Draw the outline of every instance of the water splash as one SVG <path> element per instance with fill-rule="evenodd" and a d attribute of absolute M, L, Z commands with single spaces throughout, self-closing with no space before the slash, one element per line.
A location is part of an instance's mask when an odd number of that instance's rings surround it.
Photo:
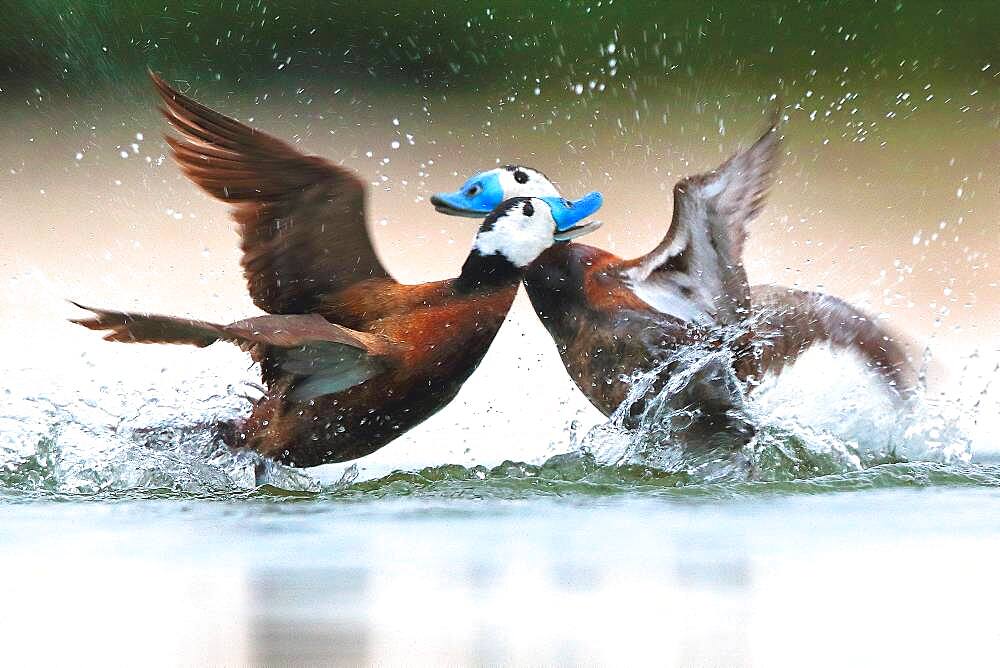
<path fill-rule="evenodd" d="M 970 464 L 972 444 L 964 429 L 981 405 L 968 406 L 923 392 L 904 407 L 894 408 L 878 384 L 843 358 L 819 350 L 749 394 L 732 373 L 732 361 L 725 350 L 690 350 L 662 387 L 656 383 L 657 371 L 636 376 L 627 400 L 611 419 L 579 436 L 574 428 L 564 435 L 563 453 L 539 463 L 507 461 L 493 468 L 452 464 L 394 473 L 376 479 L 360 480 L 357 467 L 349 467 L 334 484 L 323 484 L 308 472 L 283 466 L 248 452 L 232 452 L 222 444 L 224 425 L 245 414 L 255 389 L 250 384 L 220 386 L 218 373 L 207 371 L 174 383 L 160 379 L 138 387 L 86 379 L 63 389 L 31 373 L 7 374 L 11 389 L 4 390 L 0 421 L 0 498 L 131 498 L 137 495 L 225 498 L 263 495 L 269 498 L 315 497 L 349 499 L 417 495 L 518 498 L 535 495 L 649 493 L 672 496 L 725 498 L 764 491 L 810 492 L 898 485 L 949 484 L 998 484 L 994 468 Z M 692 387 L 708 378 L 732 395 L 725 426 L 706 441 L 693 426 L 706 417 L 689 399 Z M 628 417 L 640 399 L 645 405 L 638 417 Z"/>
<path fill-rule="evenodd" d="M 904 404 L 895 404 L 881 382 L 847 354 L 834 354 L 823 346 L 810 351 L 779 377 L 770 377 L 752 393 L 735 375 L 733 355 L 730 350 L 692 347 L 681 350 L 649 372 L 638 374 L 632 379 L 630 393 L 608 422 L 593 429 L 583 440 L 583 448 L 607 466 L 648 466 L 664 472 L 683 472 L 705 482 L 790 480 L 860 471 L 879 464 L 918 461 L 962 465 L 971 462 L 972 442 L 965 429 L 981 407 L 930 395 L 925 387 Z M 726 407 L 723 415 L 704 413 L 704 392 L 713 392 L 712 403 Z M 626 428 L 636 411 L 640 414 L 633 429 Z M 660 386 L 658 381 L 669 368 L 668 381 Z"/>
<path fill-rule="evenodd" d="M 8 377 L 23 395 L 17 398 L 9 388 L 5 393 L 7 400 L 0 416 L 0 490 L 11 491 L 90 495 L 131 489 L 164 490 L 198 495 L 253 488 L 262 483 L 289 489 L 318 489 L 318 484 L 302 472 L 275 464 L 249 451 L 233 452 L 224 446 L 221 435 L 226 426 L 246 412 L 248 400 L 240 386 L 220 387 L 216 376 L 206 373 L 176 385 L 152 384 L 142 387 L 84 379 L 73 389 L 51 385 L 43 379 L 15 373 Z"/>

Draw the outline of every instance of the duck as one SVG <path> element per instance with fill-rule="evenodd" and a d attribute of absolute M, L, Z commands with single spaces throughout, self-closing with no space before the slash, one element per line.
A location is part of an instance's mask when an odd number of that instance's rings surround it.
<path fill-rule="evenodd" d="M 165 137 L 182 172 L 210 195 L 231 205 L 241 243 L 243 267 L 251 300 L 266 314 L 226 324 L 159 315 L 83 307 L 91 313 L 72 322 L 105 333 L 105 341 L 182 344 L 203 347 L 222 341 L 237 345 L 259 363 L 266 390 L 247 417 L 234 427 L 233 445 L 295 467 L 307 467 L 356 459 L 380 449 L 446 406 L 478 366 L 505 319 L 527 267 L 552 244 L 564 242 L 596 229 L 599 222 L 583 220 L 595 211 L 593 197 L 573 203 L 558 197 L 512 197 L 499 202 L 484 218 L 458 277 L 410 286 L 395 281 L 379 259 L 366 226 L 365 184 L 358 175 L 321 157 L 303 154 L 287 143 L 215 111 L 178 92 L 157 74 L 149 73 L 163 104 L 161 111 L 179 135 Z"/>
<path fill-rule="evenodd" d="M 555 344 L 567 372 L 586 398 L 606 416 L 612 416 L 629 396 L 637 374 L 666 368 L 644 398 L 632 402 L 625 419 L 635 421 L 672 372 L 677 373 L 678 351 L 696 344 L 708 351 L 724 347 L 731 351 L 731 370 L 747 391 L 753 391 L 766 377 L 778 375 L 808 349 L 820 343 L 857 353 L 882 381 L 894 403 L 903 401 L 915 391 L 915 374 L 902 339 L 860 309 L 835 296 L 776 285 L 750 285 L 742 259 L 750 223 L 760 215 L 780 161 L 781 138 L 776 112 L 758 140 L 714 169 L 682 179 L 673 187 L 674 214 L 664 237 L 654 249 L 639 258 L 625 259 L 602 249 L 580 243 L 552 246 L 529 266 L 523 281 L 532 305 Z M 540 170 L 512 164 L 473 175 L 457 191 L 437 193 L 430 200 L 438 213 L 478 217 L 496 201 L 510 194 L 559 193 L 558 189 Z M 726 379 L 732 376 L 716 360 L 700 368 L 677 396 L 678 405 L 695 406 L 703 416 L 724 416 L 743 407 L 742 392 Z"/>

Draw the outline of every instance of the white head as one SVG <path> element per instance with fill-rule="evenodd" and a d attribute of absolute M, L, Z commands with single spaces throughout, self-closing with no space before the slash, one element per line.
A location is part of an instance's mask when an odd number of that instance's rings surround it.
<path fill-rule="evenodd" d="M 558 197 L 520 197 L 506 200 L 493 210 L 485 219 L 476 237 L 473 251 L 484 257 L 499 255 L 505 258 L 517 268 L 524 268 L 555 242 L 566 241 L 596 229 L 601 223 L 594 221 L 580 224 L 582 220 L 597 210 L 601 204 L 601 195 L 594 193 L 573 203 Z"/>
<path fill-rule="evenodd" d="M 457 191 L 450 193 L 436 193 L 430 200 L 439 213 L 472 217 L 481 217 L 492 211 L 503 201 L 518 197 L 561 197 L 559 191 L 545 175 L 535 169 L 521 166 L 510 165 L 479 173 L 468 179 Z"/>
<path fill-rule="evenodd" d="M 504 194 L 504 199 L 509 199 L 515 197 L 563 197 L 555 186 L 542 172 L 529 167 L 514 165 L 508 165 L 488 172 L 496 174 Z"/>

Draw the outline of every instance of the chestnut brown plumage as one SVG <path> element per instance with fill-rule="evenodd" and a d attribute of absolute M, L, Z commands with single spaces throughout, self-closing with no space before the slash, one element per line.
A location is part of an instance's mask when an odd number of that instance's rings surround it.
<path fill-rule="evenodd" d="M 240 237 L 248 289 L 255 304 L 269 314 L 226 325 L 164 316 L 90 309 L 94 316 L 74 321 L 88 328 L 107 331 L 110 341 L 185 344 L 203 347 L 220 340 L 237 344 L 260 362 L 267 389 L 247 419 L 236 427 L 236 444 L 299 467 L 355 459 L 377 450 L 447 405 L 480 362 L 504 320 L 520 282 L 522 271 L 498 251 L 483 254 L 474 248 L 457 278 L 419 285 L 403 285 L 394 280 L 379 261 L 366 227 L 365 186 L 356 175 L 319 157 L 304 155 L 284 142 L 212 110 L 179 93 L 157 75 L 149 73 L 164 105 L 161 111 L 181 136 L 166 138 L 183 173 L 214 197 L 230 204 Z M 530 217 L 541 207 L 550 213 L 535 216 L 531 225 L 557 227 L 547 201 L 524 198 L 503 203 L 485 222 L 479 234 L 491 233 L 492 249 L 498 242 L 493 228 L 499 217 L 518 214 Z M 581 217 L 569 215 L 563 222 L 574 225 Z"/>
<path fill-rule="evenodd" d="M 625 260 L 601 249 L 578 243 L 554 246 L 541 254 L 525 274 L 524 283 L 535 310 L 555 342 L 568 373 L 591 402 L 606 415 L 611 415 L 628 395 L 634 373 L 650 370 L 675 357 L 681 346 L 717 341 L 719 327 L 743 328 L 744 333 L 725 342 L 735 353 L 734 368 L 739 379 L 756 381 L 768 373 L 778 373 L 812 345 L 822 343 L 857 352 L 885 380 L 897 399 L 913 392 L 916 376 L 898 337 L 853 306 L 831 296 L 768 285 L 749 287 L 742 256 L 749 223 L 759 216 L 779 163 L 780 138 L 776 117 L 752 147 L 738 153 L 715 170 L 683 179 L 675 186 L 673 219 L 663 240 L 653 251 L 637 259 Z M 721 414 L 735 406 L 722 399 L 714 411 Z M 632 405 L 633 415 L 643 410 L 644 401 Z M 713 406 L 701 406 L 702 411 L 713 411 Z"/>

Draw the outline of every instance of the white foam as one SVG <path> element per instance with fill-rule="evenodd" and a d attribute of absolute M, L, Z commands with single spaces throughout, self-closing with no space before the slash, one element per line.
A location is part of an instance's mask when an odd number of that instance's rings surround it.
<path fill-rule="evenodd" d="M 206 349 L 165 346 L 133 346 L 100 342 L 81 330 L 79 340 L 88 351 L 83 358 L 70 348 L 31 351 L 31 342 L 24 343 L 22 359 L 31 360 L 31 369 L 5 372 L 0 411 L 0 468 L 15 466 L 36 451 L 40 442 L 55 440 L 59 448 L 50 452 L 62 482 L 82 488 L 105 485 L 225 485 L 252 486 L 255 460 L 210 458 L 213 422 L 246 412 L 258 375 L 246 356 L 234 348 L 216 345 Z M 421 425 L 355 465 L 361 479 L 377 477 L 395 469 L 413 469 L 447 463 L 495 465 L 505 460 L 539 463 L 552 455 L 575 448 L 577 438 L 605 421 L 571 382 L 551 341 L 522 295 L 482 364 L 451 404 Z M 996 434 L 1000 393 L 994 381 L 1000 353 L 984 352 L 962 368 L 961 359 L 942 361 L 955 370 L 950 384 L 933 385 L 911 412 L 895 412 L 860 364 L 851 357 L 819 349 L 806 354 L 799 363 L 751 395 L 749 410 L 764 425 L 808 427 L 810 447 L 828 448 L 832 438 L 856 445 L 862 455 L 890 447 L 907 458 L 965 462 L 970 453 L 997 452 Z M 308 470 L 308 477 L 326 483 L 337 482 L 352 464 L 336 464 Z M 301 479 L 287 484 L 310 485 Z"/>

